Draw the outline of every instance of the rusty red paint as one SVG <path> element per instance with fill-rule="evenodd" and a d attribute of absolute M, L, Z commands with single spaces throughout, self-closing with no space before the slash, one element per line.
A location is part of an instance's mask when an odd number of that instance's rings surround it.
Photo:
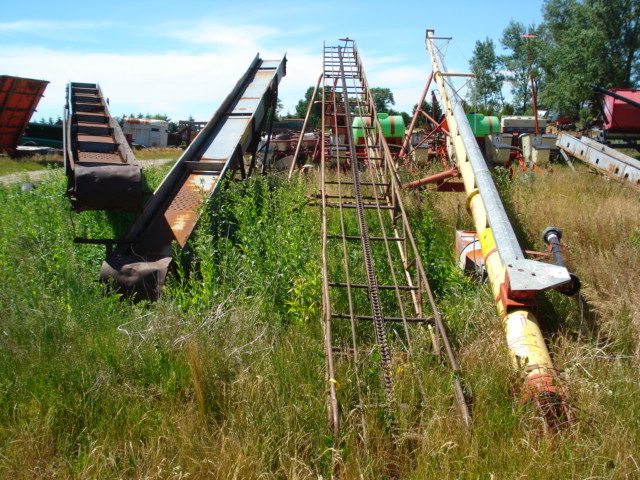
<path fill-rule="evenodd" d="M 15 152 L 19 139 L 32 116 L 40 100 L 47 85 L 48 81 L 2 75 L 0 79 L 0 150 L 10 154 Z"/>
<path fill-rule="evenodd" d="M 458 172 L 457 167 L 419 180 L 418 180 L 404 184 L 401 188 L 414 188 L 428 184 L 434 183 L 438 183 L 449 178 L 453 178 L 458 176 Z"/>

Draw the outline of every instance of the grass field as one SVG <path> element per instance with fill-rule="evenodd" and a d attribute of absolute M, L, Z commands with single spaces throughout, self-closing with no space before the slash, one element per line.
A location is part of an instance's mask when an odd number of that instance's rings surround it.
<path fill-rule="evenodd" d="M 637 192 L 581 168 L 576 174 L 559 166 L 550 171 L 500 182 L 522 247 L 543 250 L 540 233 L 549 224 L 562 228 L 567 265 L 582 279 L 583 291 L 571 299 L 551 291 L 540 298 L 540 317 L 552 356 L 579 419 L 573 430 L 544 436 L 534 410 L 520 400 L 502 329 L 487 285 L 471 282 L 454 270 L 453 231 L 463 198 L 457 194 L 409 193 L 406 200 L 417 241 L 423 246 L 437 301 L 449 330 L 466 384 L 473 392 L 473 430 L 465 429 L 455 410 L 448 371 L 425 355 L 420 365 L 429 399 L 427 403 L 401 385 L 408 422 L 395 444 L 382 423 L 375 427 L 365 448 L 355 427 L 344 431 L 336 446 L 327 426 L 325 366 L 321 327 L 319 215 L 304 199 L 317 189 L 313 175 L 287 183 L 270 176 L 228 186 L 216 210 L 205 217 L 188 251 L 183 252 L 159 302 L 132 304 L 95 281 L 104 257 L 104 247 L 72 244 L 73 236 L 107 237 L 123 227 L 103 212 L 70 213 L 62 171 L 53 169 L 34 191 L 20 192 L 19 184 L 0 187 L 0 424 L 0 478 L 289 479 L 329 479 L 336 457 L 342 478 L 467 479 L 631 479 L 640 477 L 640 219 Z M 157 186 L 163 171 L 147 171 L 148 183 Z"/>
<path fill-rule="evenodd" d="M 174 160 L 179 158 L 185 150 L 181 149 L 182 148 L 168 147 L 166 148 L 146 148 L 139 150 L 134 150 L 134 154 L 138 160 L 161 159 L 169 159 Z"/>
<path fill-rule="evenodd" d="M 36 155 L 34 156 L 24 157 L 20 158 L 0 157 L 0 175 L 6 175 L 16 173 L 33 171 L 45 169 L 51 167 L 63 167 L 63 160 L 61 155 Z"/>
<path fill-rule="evenodd" d="M 46 169 L 52 167 L 63 167 L 63 159 L 62 155 L 35 155 L 33 156 L 27 156 L 20 158 L 0 157 L 0 176 L 12 174 Z M 148 149 L 135 150 L 134 154 L 138 160 L 163 159 L 169 159 L 174 160 L 182 156 L 183 150 L 179 148 L 146 148 Z"/>

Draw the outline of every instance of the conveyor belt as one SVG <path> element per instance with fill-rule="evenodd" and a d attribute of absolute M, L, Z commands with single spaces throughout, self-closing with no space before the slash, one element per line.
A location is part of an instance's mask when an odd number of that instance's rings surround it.
<path fill-rule="evenodd" d="M 129 146 L 117 120 L 110 115 L 105 99 L 100 88 L 96 83 L 68 83 L 64 123 L 64 156 L 66 173 L 68 177 L 68 193 L 74 209 L 78 211 L 95 210 L 139 211 L 142 205 L 142 181 L 140 165 Z"/>
<path fill-rule="evenodd" d="M 372 413 L 388 412 L 386 419 L 394 436 L 402 430 L 397 396 L 398 386 L 394 373 L 397 361 L 413 373 L 412 381 L 424 402 L 428 401 L 422 379 L 426 372 L 418 370 L 414 340 L 428 338 L 437 357 L 444 350 L 447 364 L 456 373 L 453 388 L 464 422 L 470 423 L 469 412 L 459 380 L 458 367 L 448 342 L 446 332 L 431 293 L 424 268 L 405 213 L 391 153 L 384 137 L 354 42 L 347 39 L 342 47 L 325 47 L 321 100 L 323 116 L 321 133 L 320 194 L 322 213 L 323 301 L 327 367 L 329 419 L 337 442 L 342 429 L 340 411 L 357 412 L 362 438 L 367 442 L 369 426 L 377 421 Z M 364 140 L 357 143 L 354 130 L 365 131 Z M 338 384 L 351 394 L 339 394 Z M 370 372 L 380 372 L 376 379 Z"/>
<path fill-rule="evenodd" d="M 262 60 L 257 56 L 249 68 L 206 126 L 173 167 L 144 208 L 123 241 L 124 245 L 108 256 L 102 268 L 101 277 L 105 279 L 114 279 L 124 291 L 145 298 L 155 298 L 159 293 L 173 255 L 173 245 L 183 248 L 193 232 L 204 204 L 215 196 L 226 176 L 232 177 L 237 171 L 244 178 L 246 174 L 243 158 L 243 154 L 255 150 L 260 139 L 261 124 L 269 108 L 277 98 L 277 87 L 285 72 L 286 58 L 280 61 Z"/>

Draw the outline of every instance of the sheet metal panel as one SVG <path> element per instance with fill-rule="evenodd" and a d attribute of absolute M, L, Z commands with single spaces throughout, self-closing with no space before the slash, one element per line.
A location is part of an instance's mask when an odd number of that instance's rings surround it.
<path fill-rule="evenodd" d="M 194 172 L 186 176 L 180 188 L 167 205 L 162 214 L 157 216 L 146 231 L 139 247 L 147 254 L 168 255 L 167 249 L 173 242 L 177 242 L 180 247 L 184 247 L 195 226 L 200 214 L 201 207 L 214 190 L 220 178 L 219 172 Z"/>
<path fill-rule="evenodd" d="M 204 153 L 202 156 L 202 160 L 224 159 L 225 161 L 230 157 L 237 146 L 245 131 L 250 120 L 250 117 L 227 117 L 215 140 Z"/>
<path fill-rule="evenodd" d="M 250 114 L 256 110 L 261 101 L 261 97 L 242 97 L 233 108 L 233 114 Z"/>
<path fill-rule="evenodd" d="M 1 75 L 0 80 L 0 152 L 11 154 L 15 152 L 19 139 L 32 116 L 49 82 L 48 81 Z"/>

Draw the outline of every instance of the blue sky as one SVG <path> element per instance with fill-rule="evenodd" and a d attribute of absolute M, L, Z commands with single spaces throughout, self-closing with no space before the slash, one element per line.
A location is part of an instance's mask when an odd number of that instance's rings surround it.
<path fill-rule="evenodd" d="M 208 120 L 258 52 L 264 59 L 278 59 L 288 54 L 287 75 L 281 82 L 279 95 L 284 105 L 284 113 L 292 111 L 309 86 L 314 86 L 321 72 L 323 43 L 336 46 L 346 36 L 356 40 L 370 87 L 390 87 L 396 100 L 396 109 L 409 112 L 420 96 L 431 67 L 424 41 L 426 28 L 434 28 L 436 35 L 453 38 L 446 50 L 445 62 L 450 72 L 466 72 L 476 41 L 491 37 L 498 48 L 503 29 L 513 20 L 529 25 L 541 23 L 542 0 L 505 0 L 485 1 L 459 0 L 387 1 L 373 0 L 365 2 L 325 0 L 321 2 L 230 0 L 224 1 L 179 0 L 135 1 L 112 0 L 103 2 L 32 0 L 26 4 L 22 2 L 4 2 L 0 19 L 0 74 L 42 79 L 50 81 L 33 119 L 56 117 L 62 114 L 67 82 L 97 82 L 110 100 L 111 113 L 118 116 L 133 113 L 167 114 L 174 122 L 192 116 L 197 120 Z"/>

